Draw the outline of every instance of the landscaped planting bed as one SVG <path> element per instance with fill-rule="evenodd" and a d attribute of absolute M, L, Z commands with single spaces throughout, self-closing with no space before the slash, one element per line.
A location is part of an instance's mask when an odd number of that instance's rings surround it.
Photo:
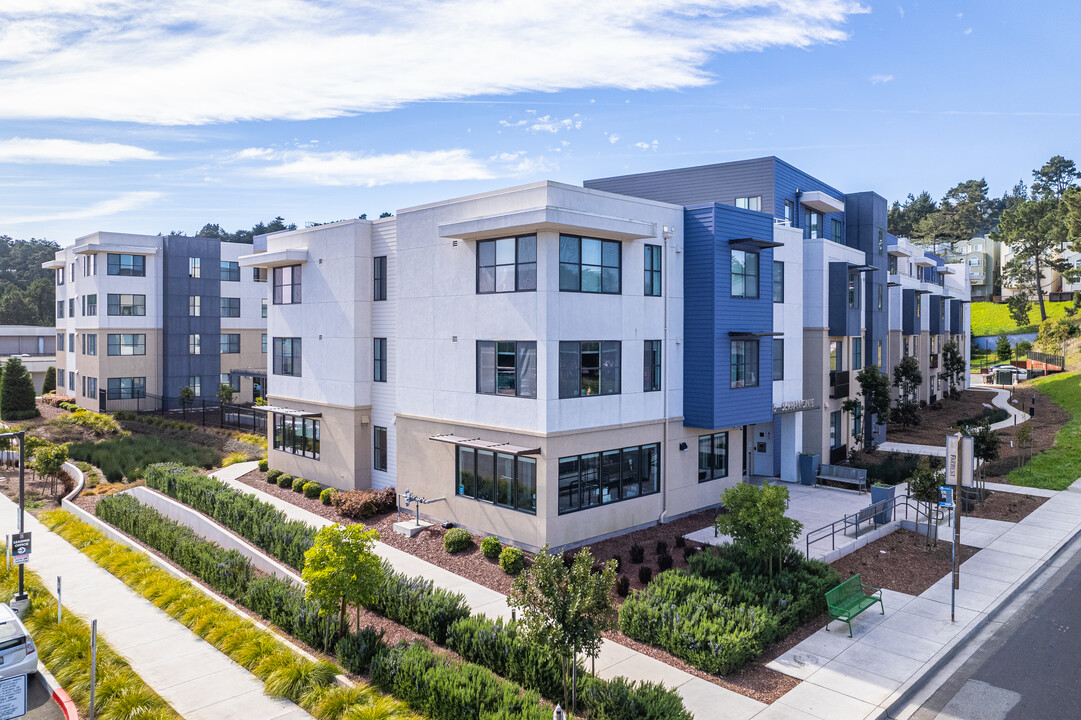
<path fill-rule="evenodd" d="M 928 548 L 925 536 L 908 530 L 899 529 L 888 535 L 870 543 L 850 554 L 833 562 L 833 566 L 845 579 L 859 573 L 864 584 L 912 595 L 919 595 L 952 571 L 951 542 L 942 541 Z M 976 553 L 980 549 L 961 544 L 957 560 L 959 565 Z M 964 535 L 964 519 L 961 526 Z M 941 532 L 949 531 L 944 527 Z"/>

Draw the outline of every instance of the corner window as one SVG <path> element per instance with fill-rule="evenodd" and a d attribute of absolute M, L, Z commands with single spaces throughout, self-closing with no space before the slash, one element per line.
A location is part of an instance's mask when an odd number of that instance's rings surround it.
<path fill-rule="evenodd" d="M 107 334 L 107 354 L 110 356 L 141 356 L 146 354 L 146 335 L 141 333 L 139 334 Z M 93 338 L 96 352 L 96 336 Z"/>
<path fill-rule="evenodd" d="M 784 303 L 784 263 L 775 260 L 772 264 L 773 286 L 773 303 Z"/>
<path fill-rule="evenodd" d="M 387 256 L 377 256 L 373 258 L 373 301 L 385 301 L 387 298 Z"/>
<path fill-rule="evenodd" d="M 373 382 L 387 382 L 387 338 L 373 338 Z"/>
<path fill-rule="evenodd" d="M 662 247 L 657 245 L 650 245 L 645 245 L 644 260 L 644 295 L 659 297 L 662 293 L 661 281 L 662 277 L 662 270 L 661 266 L 662 258 Z"/>
<path fill-rule="evenodd" d="M 619 294 L 621 290 L 621 246 L 619 242 L 567 236 L 561 235 L 559 243 L 560 274 L 560 291 L 568 291 L 613 294 Z"/>
<path fill-rule="evenodd" d="M 130 276 L 145 277 L 145 257 L 140 255 L 122 254 L 109 253 L 107 256 L 107 274 L 111 276 Z"/>
<path fill-rule="evenodd" d="M 752 197 L 739 197 L 735 198 L 735 207 L 745 209 L 756 211 L 761 211 L 761 196 L 754 196 Z"/>
<path fill-rule="evenodd" d="M 758 298 L 758 272 L 759 258 L 758 253 L 740 250 L 731 250 L 731 297 Z"/>
<path fill-rule="evenodd" d="M 534 398 L 537 396 L 537 354 L 536 341 L 477 341 L 477 393 Z"/>
<path fill-rule="evenodd" d="M 728 476 L 727 448 L 728 432 L 722 432 L 709 435 L 699 436 L 698 445 L 699 462 L 698 467 L 698 482 L 703 482 Z"/>
<path fill-rule="evenodd" d="M 773 378 L 774 381 L 784 380 L 784 339 L 774 338 L 772 352 Z"/>
<path fill-rule="evenodd" d="M 273 373 L 279 375 L 293 376 L 297 377 L 301 376 L 301 337 L 291 338 L 273 338 Z"/>
<path fill-rule="evenodd" d="M 224 282 L 240 282 L 240 272 L 238 262 L 228 261 L 220 261 L 220 280 Z"/>
<path fill-rule="evenodd" d="M 644 381 L 643 392 L 659 391 L 662 389 L 662 340 L 645 340 L 644 345 Z"/>
<path fill-rule="evenodd" d="M 240 302 L 240 298 L 220 297 L 220 316 L 224 318 L 239 318 L 241 313 Z"/>
<path fill-rule="evenodd" d="M 537 486 L 536 473 L 536 459 L 459 446 L 456 455 L 456 495 L 494 504 L 535 515 Z"/>
<path fill-rule="evenodd" d="M 320 459 L 320 420 L 313 418 L 296 417 L 274 414 L 273 449 L 318 460 Z"/>
<path fill-rule="evenodd" d="M 758 377 L 759 355 L 759 340 L 732 340 L 731 345 L 730 362 L 731 360 L 730 384 L 731 388 L 757 387 L 759 383 Z"/>
<path fill-rule="evenodd" d="M 273 304 L 298 304 L 302 302 L 301 283 L 301 265 L 294 265 L 273 268 Z"/>
<path fill-rule="evenodd" d="M 621 393 L 621 343 L 617 341 L 587 341 L 583 342 L 559 342 L 559 398 L 567 398 L 615 394 Z"/>
<path fill-rule="evenodd" d="M 563 514 L 657 493 L 660 488 L 660 444 L 644 445 L 560 458 L 558 466 L 558 514 Z"/>
<path fill-rule="evenodd" d="M 535 235 L 481 241 L 477 242 L 477 294 L 483 294 L 536 290 L 537 259 L 537 240 Z"/>
<path fill-rule="evenodd" d="M 373 426 L 373 469 L 380 471 L 387 471 L 387 461 L 387 427 Z"/>
<path fill-rule="evenodd" d="M 201 258 L 197 257 L 189 257 L 189 278 L 201 278 Z"/>

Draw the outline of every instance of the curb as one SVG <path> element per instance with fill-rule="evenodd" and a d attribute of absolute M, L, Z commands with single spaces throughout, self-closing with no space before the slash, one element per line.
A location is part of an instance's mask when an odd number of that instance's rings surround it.
<path fill-rule="evenodd" d="M 38 678 L 41 683 L 51 695 L 52 699 L 60 708 L 64 716 L 65 720 L 79 720 L 79 716 L 77 707 L 70 697 L 51 674 L 43 664 L 39 660 L 37 673 Z"/>
<path fill-rule="evenodd" d="M 1030 586 L 1037 576 L 1041 575 L 1063 552 L 1066 548 L 1074 544 L 1081 536 L 1080 529 L 1066 540 L 1037 568 L 1004 598 L 995 609 L 982 618 L 976 621 L 968 631 L 959 636 L 953 645 L 907 689 L 892 703 L 876 716 L 873 720 L 891 720 L 902 710 L 906 708 L 916 693 L 924 688 L 931 676 L 935 675 L 957 656 L 963 646 L 987 625 L 998 618 L 1010 604 Z"/>

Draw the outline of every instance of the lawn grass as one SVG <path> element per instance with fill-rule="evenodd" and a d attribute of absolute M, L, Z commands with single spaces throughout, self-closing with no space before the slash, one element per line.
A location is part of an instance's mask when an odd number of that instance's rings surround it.
<path fill-rule="evenodd" d="M 1069 415 L 1070 419 L 1056 435 L 1053 447 L 1035 456 L 1021 468 L 1011 471 L 1007 478 L 1010 484 L 1054 490 L 1063 490 L 1081 477 L 1081 411 L 1081 373 L 1062 373 L 1034 379 L 1033 384 L 1038 390 L 1049 397 Z"/>
<path fill-rule="evenodd" d="M 180 441 L 153 435 L 132 434 L 95 442 L 87 441 L 73 444 L 69 449 L 69 456 L 76 460 L 88 462 L 100 469 L 108 482 L 131 481 L 142 478 L 146 467 L 153 463 L 172 462 L 209 469 L 219 466 L 222 459 L 222 453 L 211 447 L 199 447 Z"/>
<path fill-rule="evenodd" d="M 1037 331 L 1040 320 L 1039 306 L 1034 301 L 1028 315 L 1033 324 L 1023 327 L 1018 327 L 1010 317 L 1008 307 L 1005 303 L 975 302 L 971 305 L 971 331 L 973 336 L 983 336 Z M 1072 302 L 1045 302 L 1045 306 L 1049 319 L 1056 319 L 1064 316 L 1064 308 L 1072 306 Z"/>

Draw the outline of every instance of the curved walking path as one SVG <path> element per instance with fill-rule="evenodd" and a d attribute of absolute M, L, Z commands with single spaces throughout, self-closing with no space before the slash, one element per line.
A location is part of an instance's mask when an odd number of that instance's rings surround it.
<path fill-rule="evenodd" d="M 27 513 L 24 527 L 32 533 L 33 547 L 28 567 L 39 574 L 47 588 L 55 595 L 55 577 L 62 576 L 62 602 L 66 612 L 73 612 L 88 622 L 97 618 L 99 635 L 125 659 L 146 684 L 187 720 L 312 720 L 310 715 L 290 701 L 265 695 L 263 682 L 141 596 Z M 18 506 L 0 493 L 0 533 L 17 532 Z"/>
<path fill-rule="evenodd" d="M 1027 411 L 1020 409 L 1021 402 L 1015 405 L 1010 403 L 1011 390 L 985 387 L 970 387 L 969 390 L 994 393 L 991 404 L 1010 413 L 1010 418 L 994 423 L 990 426 L 992 430 L 1001 430 L 1028 421 L 1030 416 Z M 945 457 L 946 453 L 945 445 L 941 446 L 892 442 L 887 441 L 879 445 L 878 449 L 888 452 L 894 452 L 941 457 Z"/>

